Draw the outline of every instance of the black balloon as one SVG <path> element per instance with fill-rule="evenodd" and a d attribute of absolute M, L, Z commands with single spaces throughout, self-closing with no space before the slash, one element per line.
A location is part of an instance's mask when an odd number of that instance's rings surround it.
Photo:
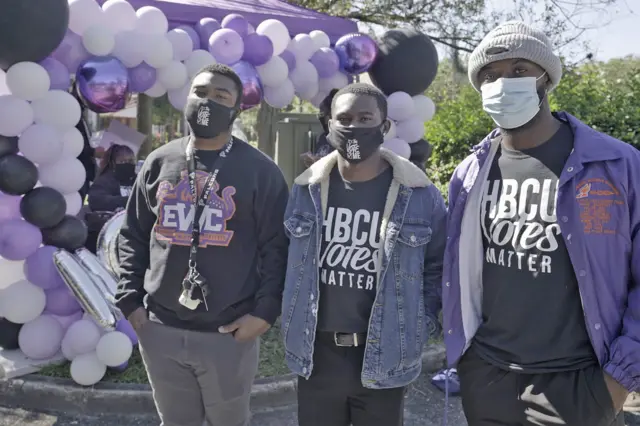
<path fill-rule="evenodd" d="M 28 222 L 40 228 L 51 228 L 60 223 L 65 216 L 67 207 L 65 197 L 54 189 L 49 187 L 40 187 L 32 190 L 23 197 L 20 204 L 20 211 L 23 218 Z"/>
<path fill-rule="evenodd" d="M 409 144 L 411 149 L 410 161 L 415 163 L 419 163 L 423 165 L 427 162 L 431 155 L 432 151 L 432 147 L 426 140 L 422 139 L 414 143 Z"/>
<path fill-rule="evenodd" d="M 399 91 L 405 92 L 412 96 L 424 93 L 436 77 L 438 66 L 438 56 L 436 48 L 429 37 L 413 29 L 396 29 L 385 32 L 378 42 L 379 52 L 375 61 L 369 71 L 369 75 L 373 83 L 387 95 Z"/>
<path fill-rule="evenodd" d="M 51 54 L 64 38 L 69 22 L 69 11 L 68 0 L 0 0 L 0 15 L 0 68 L 6 70 L 15 63 L 26 61 L 38 62 Z"/>
<path fill-rule="evenodd" d="M 38 179 L 38 171 L 36 166 L 29 160 L 22 156 L 14 154 L 11 154 L 0 157 L 0 191 L 10 195 L 21 195 L 25 194 L 33 189 L 37 183 Z"/>
<path fill-rule="evenodd" d="M 22 324 L 16 324 L 11 322 L 4 318 L 0 318 L 0 348 L 7 350 L 13 350 L 19 348 L 19 341 L 18 339 L 19 333 L 22 327 Z"/>
<path fill-rule="evenodd" d="M 19 152 L 18 143 L 18 137 L 7 137 L 0 135 L 0 157 L 11 154 L 16 154 Z"/>
<path fill-rule="evenodd" d="M 43 244 L 65 249 L 72 251 L 84 247 L 87 238 L 88 232 L 87 228 L 84 222 L 74 216 L 67 215 L 54 227 L 42 229 Z"/>

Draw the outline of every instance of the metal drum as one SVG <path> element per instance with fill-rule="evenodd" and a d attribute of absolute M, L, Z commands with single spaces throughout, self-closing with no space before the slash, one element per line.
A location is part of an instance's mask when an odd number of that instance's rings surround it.
<path fill-rule="evenodd" d="M 118 277 L 119 262 L 118 251 L 118 237 L 120 230 L 125 218 L 125 210 L 117 213 L 105 223 L 99 234 L 97 242 L 97 257 L 110 273 L 117 279 Z"/>

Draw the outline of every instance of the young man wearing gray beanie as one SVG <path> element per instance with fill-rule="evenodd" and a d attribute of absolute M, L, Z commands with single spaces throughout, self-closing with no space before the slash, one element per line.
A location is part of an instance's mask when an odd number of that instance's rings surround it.
<path fill-rule="evenodd" d="M 482 96 L 483 108 L 498 126 L 457 168 L 450 183 L 448 233 L 444 272 L 443 301 L 445 339 L 449 366 L 458 368 L 464 410 L 470 426 L 511 425 L 623 426 L 621 410 L 628 393 L 640 390 L 640 153 L 627 144 L 596 131 L 565 112 L 551 113 L 547 94 L 560 83 L 562 66 L 545 34 L 520 22 L 508 22 L 491 31 L 469 57 L 469 79 Z"/>

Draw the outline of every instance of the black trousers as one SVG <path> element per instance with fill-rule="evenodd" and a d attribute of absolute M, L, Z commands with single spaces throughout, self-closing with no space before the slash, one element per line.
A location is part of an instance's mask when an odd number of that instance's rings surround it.
<path fill-rule="evenodd" d="M 497 368 L 477 356 L 471 347 L 465 354 L 459 363 L 457 371 L 460 379 L 462 403 L 469 426 L 554 426 L 558 425 L 575 426 L 624 426 L 623 414 L 616 415 L 610 395 L 606 386 L 602 369 L 597 365 L 580 370 L 542 374 L 522 374 Z"/>
<path fill-rule="evenodd" d="M 367 389 L 361 385 L 361 373 L 365 347 L 340 347 L 336 346 L 330 333 L 317 332 L 314 354 L 314 367 L 310 379 L 298 378 L 298 421 L 300 426 L 403 426 L 404 399 L 406 388 L 380 389 Z"/>

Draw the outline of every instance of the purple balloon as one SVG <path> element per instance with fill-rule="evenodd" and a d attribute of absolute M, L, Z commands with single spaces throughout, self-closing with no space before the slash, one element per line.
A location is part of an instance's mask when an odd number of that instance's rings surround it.
<path fill-rule="evenodd" d="M 192 27 L 188 25 L 182 25 L 177 27 L 177 29 L 181 29 L 187 33 L 190 37 L 192 41 L 193 45 L 193 50 L 198 50 L 201 46 L 201 42 L 200 37 L 197 31 Z"/>
<path fill-rule="evenodd" d="M 5 194 L 0 191 L 0 222 L 11 219 L 19 219 L 21 216 L 20 212 L 20 208 L 21 196 L 14 196 Z"/>
<path fill-rule="evenodd" d="M 222 28 L 227 28 L 232 30 L 238 33 L 242 38 L 246 37 L 249 31 L 249 24 L 247 20 L 242 15 L 238 14 L 229 14 L 223 19 L 221 24 Z"/>
<path fill-rule="evenodd" d="M 138 337 L 135 331 L 129 321 L 122 317 L 116 324 L 116 330 L 125 334 L 131 341 L 134 346 L 138 343 Z"/>
<path fill-rule="evenodd" d="M 70 316 L 82 310 L 80 305 L 67 286 L 62 287 L 45 291 L 46 297 L 46 306 L 45 311 L 50 314 L 61 316 Z"/>
<path fill-rule="evenodd" d="M 271 59 L 274 50 L 272 41 L 266 36 L 254 33 L 246 36 L 244 40 L 244 52 L 242 56 L 242 60 L 246 61 L 255 66 L 265 65 Z"/>
<path fill-rule="evenodd" d="M 210 36 L 209 43 L 209 51 L 219 63 L 231 65 L 237 62 L 241 59 L 244 52 L 244 43 L 242 37 L 234 31 L 230 29 L 219 29 Z"/>
<path fill-rule="evenodd" d="M 333 76 L 338 70 L 340 65 L 340 61 L 337 54 L 331 49 L 326 47 L 323 47 L 314 53 L 310 60 L 317 70 L 320 78 L 328 78 Z"/>
<path fill-rule="evenodd" d="M 142 93 L 150 89 L 156 81 L 157 73 L 156 69 L 152 67 L 145 62 L 140 63 L 142 64 L 128 70 L 129 80 L 130 83 L 129 90 L 136 93 Z"/>
<path fill-rule="evenodd" d="M 0 256 L 8 260 L 24 260 L 36 251 L 42 243 L 42 235 L 40 229 L 29 223 L 21 219 L 11 219 L 0 222 Z"/>
<path fill-rule="evenodd" d="M 370 36 L 359 33 L 352 33 L 342 37 L 337 41 L 334 49 L 340 60 L 340 67 L 345 73 L 354 75 L 365 72 L 371 67 L 377 56 L 378 48 L 375 42 Z"/>
<path fill-rule="evenodd" d="M 71 84 L 70 73 L 66 66 L 56 59 L 51 57 L 47 57 L 39 63 L 47 72 L 50 78 L 50 90 L 60 90 L 67 91 Z"/>
<path fill-rule="evenodd" d="M 73 323 L 83 318 L 83 313 L 84 312 L 80 311 L 68 316 L 61 316 L 50 314 L 48 315 L 50 315 L 58 321 L 62 326 L 65 332 Z"/>
<path fill-rule="evenodd" d="M 296 65 L 296 59 L 295 54 L 288 50 L 286 50 L 280 54 L 280 56 L 287 64 L 289 71 L 289 73 L 293 71 L 295 69 Z"/>
<path fill-rule="evenodd" d="M 246 110 L 258 106 L 261 102 L 263 98 L 263 88 L 256 69 L 250 64 L 244 61 L 240 61 L 233 65 L 232 68 L 240 78 L 243 84 L 243 91 L 241 105 L 241 110 Z"/>
<path fill-rule="evenodd" d="M 129 93 L 129 78 L 127 69 L 117 58 L 110 56 L 103 57 L 93 57 L 83 62 L 78 68 L 76 75 L 76 79 L 80 96 L 87 107 L 92 111 L 99 113 L 115 112 L 121 110 L 125 107 Z"/>
<path fill-rule="evenodd" d="M 218 21 L 212 18 L 203 18 L 195 25 L 195 29 L 199 37 L 200 43 L 200 48 L 205 50 L 209 50 L 209 40 L 212 34 L 221 28 L 221 27 Z"/>
<path fill-rule="evenodd" d="M 24 267 L 25 276 L 31 283 L 45 290 L 48 290 L 66 286 L 53 261 L 53 255 L 58 248 L 51 246 L 44 246 L 39 248 L 27 258 Z"/>
<path fill-rule="evenodd" d="M 67 33 L 61 43 L 50 56 L 60 62 L 72 73 L 76 71 L 80 64 L 91 56 L 84 46 L 82 41 L 82 37 L 67 29 Z"/>

